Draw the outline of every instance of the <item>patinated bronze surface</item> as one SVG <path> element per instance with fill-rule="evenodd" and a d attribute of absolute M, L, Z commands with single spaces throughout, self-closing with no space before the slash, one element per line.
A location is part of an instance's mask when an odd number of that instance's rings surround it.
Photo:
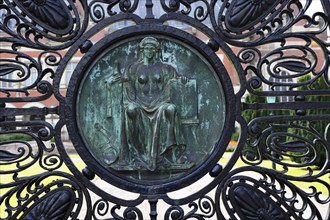
<path fill-rule="evenodd" d="M 219 140 L 223 126 L 225 111 L 224 96 L 221 84 L 217 79 L 212 68 L 198 52 L 186 45 L 161 36 L 146 36 L 126 41 L 112 47 L 103 53 L 91 67 L 84 80 L 80 89 L 80 95 L 78 105 L 78 121 L 87 146 L 95 158 L 109 170 L 131 178 L 141 180 L 166 179 L 177 176 L 200 164 L 209 154 Z M 214 111 L 221 114 L 212 114 Z"/>

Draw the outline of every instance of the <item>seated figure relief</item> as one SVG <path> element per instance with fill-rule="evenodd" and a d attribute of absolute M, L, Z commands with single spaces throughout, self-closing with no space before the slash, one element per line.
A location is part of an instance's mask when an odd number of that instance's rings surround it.
<path fill-rule="evenodd" d="M 186 147 L 186 142 L 183 135 L 181 117 L 176 104 L 171 102 L 171 90 L 173 86 L 180 84 L 185 85 L 188 80 L 185 76 L 179 75 L 174 67 L 161 61 L 159 57 L 160 42 L 154 37 L 144 37 L 139 44 L 139 47 L 141 56 L 137 61 L 127 65 L 123 73 L 120 72 L 119 67 L 117 72 L 111 74 L 106 80 L 106 89 L 108 93 L 108 101 L 107 114 L 111 120 L 116 120 L 111 116 L 117 113 L 115 109 L 119 107 L 121 112 L 119 121 L 120 127 L 121 145 L 117 151 L 115 156 L 105 162 L 113 169 L 119 171 L 142 170 L 152 171 L 159 170 L 183 170 L 191 168 L 194 164 L 188 161 L 184 154 Z M 122 92 L 121 101 L 121 106 L 117 106 L 112 100 L 116 93 Z M 124 64 L 117 63 L 118 66 Z"/>

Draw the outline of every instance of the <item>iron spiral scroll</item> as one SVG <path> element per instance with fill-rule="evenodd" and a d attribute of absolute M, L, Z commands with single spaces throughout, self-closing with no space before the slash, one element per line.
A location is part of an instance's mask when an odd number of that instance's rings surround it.
<path fill-rule="evenodd" d="M 330 43 L 330 0 L 324 0 L 109 0 L 0 0 L 0 219 L 326 219 L 330 219 L 330 80 L 329 65 Z"/>

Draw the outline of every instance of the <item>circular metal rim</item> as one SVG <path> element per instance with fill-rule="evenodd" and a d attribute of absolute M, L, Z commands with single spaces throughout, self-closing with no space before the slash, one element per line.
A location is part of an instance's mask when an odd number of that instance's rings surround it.
<path fill-rule="evenodd" d="M 141 26 L 139 25 L 126 28 L 117 31 L 105 37 L 92 47 L 82 58 L 74 72 L 70 81 L 66 97 L 64 116 L 66 123 L 69 135 L 76 150 L 91 171 L 95 173 L 107 182 L 119 188 L 133 192 L 144 194 L 162 194 L 183 188 L 198 180 L 214 167 L 224 152 L 224 148 L 228 145 L 235 122 L 236 106 L 233 87 L 228 73 L 222 63 L 214 52 L 204 43 L 199 39 L 181 30 L 167 26 L 150 24 Z M 212 67 L 222 86 L 225 98 L 226 109 L 224 126 L 218 142 L 210 154 L 198 167 L 188 171 L 185 175 L 178 178 L 174 178 L 167 182 L 151 184 L 143 184 L 128 180 L 108 170 L 96 160 L 88 150 L 79 131 L 76 119 L 76 103 L 81 82 L 85 75 L 85 71 L 90 67 L 94 61 L 93 57 L 97 57 L 104 52 L 104 48 L 108 46 L 119 42 L 134 36 L 143 36 L 146 35 L 160 35 L 180 41 L 190 46 L 199 52 L 209 63 Z"/>

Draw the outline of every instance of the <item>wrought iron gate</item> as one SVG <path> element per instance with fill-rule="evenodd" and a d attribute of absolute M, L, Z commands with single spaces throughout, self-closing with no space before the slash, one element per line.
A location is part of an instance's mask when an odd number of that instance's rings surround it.
<path fill-rule="evenodd" d="M 329 0 L 152 0 L 0 0 L 0 130 L 0 205 L 0 219 L 329 219 L 330 121 L 329 24 L 330 4 Z"/>

